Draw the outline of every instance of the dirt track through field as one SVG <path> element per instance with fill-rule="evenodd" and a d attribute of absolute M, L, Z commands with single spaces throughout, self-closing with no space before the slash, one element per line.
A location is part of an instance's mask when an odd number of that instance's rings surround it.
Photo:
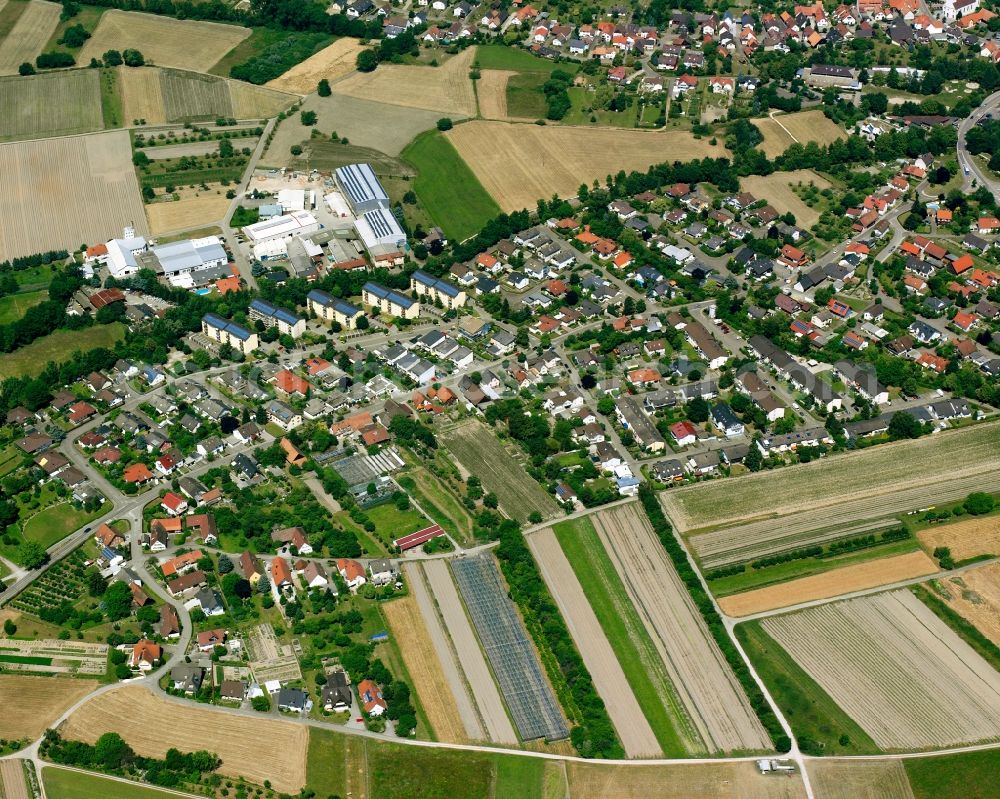
<path fill-rule="evenodd" d="M 808 766 L 810 781 L 817 799 L 914 799 L 902 760 L 867 761 L 859 760 L 850 762 L 813 760 Z"/>
<path fill-rule="evenodd" d="M 476 85 L 476 94 L 478 99 L 480 115 L 485 119 L 504 120 L 508 119 L 508 111 L 506 94 L 508 82 L 510 77 L 519 73 L 513 71 L 485 69 L 481 71 L 481 76 Z"/>
<path fill-rule="evenodd" d="M 259 785 L 269 779 L 276 791 L 296 794 L 305 785 L 309 730 L 306 726 L 281 720 L 238 716 L 204 709 L 193 703 L 180 704 L 167 701 L 144 687 L 133 686 L 103 694 L 88 702 L 70 716 L 61 730 L 65 738 L 93 744 L 101 734 L 111 731 L 119 733 L 141 756 L 163 757 L 172 746 L 183 751 L 206 750 L 216 753 L 223 762 L 218 773 L 233 777 L 243 777 Z"/>
<path fill-rule="evenodd" d="M 14 25 L 10 32 L 0 43 L 0 75 L 17 75 L 20 64 L 27 62 L 33 64 L 36 58 L 58 25 L 61 8 L 59 4 L 42 0 L 32 0 Z"/>
<path fill-rule="evenodd" d="M 464 744 L 467 740 L 463 719 L 456 709 L 457 703 L 424 623 L 418 606 L 412 595 L 389 602 L 383 603 L 382 607 L 401 652 L 408 673 L 414 677 L 414 686 L 437 740 Z"/>
<path fill-rule="evenodd" d="M 475 701 L 463 674 L 454 648 L 435 605 L 422 566 L 418 563 L 404 565 L 407 583 L 419 609 L 430 643 L 437 655 L 446 682 L 450 688 L 455 702 L 455 706 L 464 728 L 466 739 L 474 741 L 488 739 L 483 727 Z"/>
<path fill-rule="evenodd" d="M 937 565 L 921 550 L 900 555 L 872 560 L 789 581 L 721 598 L 717 601 L 723 612 L 730 616 L 739 617 L 819 599 L 834 597 L 915 577 L 932 574 L 938 571 Z"/>
<path fill-rule="evenodd" d="M 960 614 L 997 645 L 1000 646 L 1000 563 L 992 563 L 940 581 L 940 587 L 946 591 L 948 596 L 945 600 L 951 608 Z"/>
<path fill-rule="evenodd" d="M 706 157 L 724 157 L 729 153 L 721 144 L 711 145 L 708 139 L 696 139 L 686 131 L 669 132 L 507 123 L 487 120 L 476 120 L 455 126 L 446 135 L 495 201 L 507 212 L 535 207 L 538 198 L 557 194 L 562 197 L 576 196 L 581 184 L 600 180 L 623 169 L 643 171 L 655 163 Z"/>
<path fill-rule="evenodd" d="M 532 534 L 527 541 L 590 674 L 629 757 L 656 757 L 663 756 L 656 737 L 643 714 L 639 712 L 637 699 L 623 672 L 622 668 L 573 570 L 552 530 L 546 529 Z"/>
<path fill-rule="evenodd" d="M 710 751 L 759 750 L 771 748 L 770 741 L 684 586 L 638 505 L 633 504 L 602 511 L 592 516 L 595 527 L 629 595 L 670 673 L 675 688 Z"/>
<path fill-rule="evenodd" d="M 48 725 L 75 703 L 97 687 L 97 681 L 54 677 L 26 676 L 1 674 L 0 682 L 0 738 L 15 740 L 22 738 L 34 739 L 41 735 Z"/>
<path fill-rule="evenodd" d="M 1000 514 L 981 518 L 969 517 L 962 521 L 955 523 L 937 525 L 917 533 L 918 540 L 931 552 L 938 547 L 946 547 L 950 549 L 952 558 L 958 561 L 982 555 L 1000 555 Z"/>
<path fill-rule="evenodd" d="M 814 109 L 790 114 L 773 113 L 769 118 L 754 120 L 763 137 L 763 141 L 759 147 L 769 158 L 782 154 L 790 145 L 797 142 L 803 144 L 813 141 L 821 145 L 826 145 L 838 139 L 844 139 L 847 135 L 845 131 L 825 116 L 821 109 Z"/>
<path fill-rule="evenodd" d="M 929 749 L 1000 738 L 1000 674 L 909 591 L 899 590 L 840 602 L 763 620 L 762 627 L 883 749 Z"/>
<path fill-rule="evenodd" d="M 315 92 L 321 79 L 332 81 L 355 70 L 357 54 L 366 48 L 357 39 L 345 37 L 337 40 L 322 50 L 296 65 L 283 74 L 265 84 L 269 88 L 301 95 L 309 94 Z"/>
<path fill-rule="evenodd" d="M 445 560 L 429 560 L 423 564 L 427 580 L 450 637 L 458 654 L 468 684 L 472 689 L 486 732 L 493 742 L 516 744 L 518 740 L 496 685 L 447 565 Z"/>
<path fill-rule="evenodd" d="M 30 799 L 31 795 L 25 779 L 23 763 L 23 759 L 9 759 L 0 761 L 0 796 L 4 799 Z"/>

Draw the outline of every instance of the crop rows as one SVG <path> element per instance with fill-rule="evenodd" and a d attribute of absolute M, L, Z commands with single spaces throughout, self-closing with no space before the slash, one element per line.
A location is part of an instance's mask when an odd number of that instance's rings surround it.
<path fill-rule="evenodd" d="M 80 550 L 76 550 L 67 557 L 54 565 L 33 582 L 31 586 L 11 603 L 13 607 L 36 616 L 45 608 L 56 607 L 65 601 L 76 603 L 85 593 L 84 581 L 86 577 L 87 568 L 84 564 L 86 558 Z"/>

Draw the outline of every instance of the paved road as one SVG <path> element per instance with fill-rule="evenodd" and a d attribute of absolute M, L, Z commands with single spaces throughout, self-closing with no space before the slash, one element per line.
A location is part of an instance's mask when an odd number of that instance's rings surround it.
<path fill-rule="evenodd" d="M 1000 200 L 1000 181 L 994 179 L 981 167 L 981 163 L 968 152 L 966 138 L 968 131 L 987 113 L 994 109 L 1000 101 L 1000 92 L 996 92 L 986 98 L 983 103 L 959 123 L 957 142 L 957 154 L 960 165 L 963 169 L 963 193 L 970 193 L 974 190 L 973 183 L 987 187 L 998 200 Z M 965 174 L 966 167 L 970 173 Z"/>

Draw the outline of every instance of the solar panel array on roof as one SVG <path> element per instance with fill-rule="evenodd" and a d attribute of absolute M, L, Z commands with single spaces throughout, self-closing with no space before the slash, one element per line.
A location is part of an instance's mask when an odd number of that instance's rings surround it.
<path fill-rule="evenodd" d="M 249 310 L 267 318 L 272 318 L 283 322 L 291 326 L 297 324 L 300 318 L 290 311 L 274 305 L 262 299 L 254 299 L 249 306 Z"/>
<path fill-rule="evenodd" d="M 411 274 L 412 279 L 426 286 L 451 297 L 457 297 L 460 292 L 459 288 L 453 284 L 445 280 L 436 278 L 420 269 Z"/>
<path fill-rule="evenodd" d="M 372 282 L 368 282 L 364 285 L 363 290 L 368 292 L 376 297 L 380 299 L 385 299 L 398 305 L 404 308 L 408 308 L 414 304 L 414 300 L 394 290 L 386 288 L 378 284 Z"/>
<path fill-rule="evenodd" d="M 233 336 L 241 340 L 248 340 L 252 334 L 248 329 L 234 322 L 225 319 L 213 313 L 206 313 L 202 320 L 211 326 L 224 331 Z"/>
<path fill-rule="evenodd" d="M 389 201 L 388 195 L 368 163 L 359 163 L 343 166 L 336 170 L 337 180 L 346 193 L 349 201 L 355 213 L 359 214 L 382 207 L 388 207 Z"/>

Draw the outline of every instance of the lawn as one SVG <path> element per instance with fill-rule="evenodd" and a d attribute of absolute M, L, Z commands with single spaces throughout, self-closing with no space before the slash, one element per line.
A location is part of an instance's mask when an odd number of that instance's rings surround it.
<path fill-rule="evenodd" d="M 0 450 L 0 477 L 4 477 L 16 469 L 21 463 L 23 459 L 22 454 L 15 446 L 12 445 Z"/>
<path fill-rule="evenodd" d="M 51 282 L 55 270 L 52 265 L 44 265 L 40 266 L 32 267 L 23 270 L 15 271 L 14 275 L 21 291 L 32 290 L 40 288 L 47 288 Z"/>
<path fill-rule="evenodd" d="M 125 329 L 121 323 L 116 322 L 108 325 L 97 325 L 81 330 L 58 330 L 0 358 L 0 379 L 27 375 L 34 376 L 40 373 L 50 361 L 61 363 L 72 359 L 73 353 L 87 351 L 103 347 L 112 348 L 116 342 L 124 337 Z"/>
<path fill-rule="evenodd" d="M 315 791 L 317 796 L 336 795 L 344 795 L 347 789 L 346 782 L 347 735 L 314 727 L 310 729 L 307 768 L 307 788 Z"/>
<path fill-rule="evenodd" d="M 20 319 L 28 309 L 45 301 L 48 297 L 48 289 L 40 289 L 35 291 L 21 292 L 0 298 L 0 324 L 8 324 Z"/>
<path fill-rule="evenodd" d="M 375 534 L 385 540 L 389 541 L 422 529 L 430 525 L 429 521 L 418 511 L 414 508 L 402 511 L 397 508 L 394 502 L 390 501 L 365 509 L 365 513 L 376 526 Z"/>
<path fill-rule="evenodd" d="M 550 60 L 536 56 L 524 50 L 500 45 L 486 45 L 478 47 L 475 62 L 481 69 L 509 70 L 523 72 L 539 72 L 548 74 L 557 68 L 573 75 L 578 71 L 578 65 L 573 63 L 556 63 Z"/>
<path fill-rule="evenodd" d="M 548 80 L 548 75 L 543 73 L 531 72 L 511 76 L 508 81 L 506 94 L 508 115 L 515 118 L 538 119 L 545 118 L 547 111 L 546 99 L 542 91 L 542 85 Z"/>
<path fill-rule="evenodd" d="M 434 750 L 389 744 L 368 744 L 367 759 L 370 789 L 369 796 L 385 799 L 479 799 L 491 795 L 492 773 L 489 755 L 464 751 Z"/>
<path fill-rule="evenodd" d="M 510 756 L 498 756 L 496 762 L 496 776 L 494 796 L 498 799 L 543 799 L 545 761 L 537 758 Z"/>
<path fill-rule="evenodd" d="M 590 520 L 585 517 L 553 525 L 553 530 L 578 580 L 585 589 L 592 608 L 612 648 L 616 653 L 624 674 L 635 693 L 636 698 L 666 757 L 685 757 L 696 747 L 697 735 L 691 729 L 653 643 L 629 598 Z M 652 674 L 645 664 L 657 664 L 662 674 Z M 685 746 L 685 731 L 690 742 Z"/>
<path fill-rule="evenodd" d="M 842 755 L 875 754 L 880 751 L 872 739 L 829 696 L 761 627 L 759 622 L 753 621 L 738 625 L 735 629 L 737 637 L 757 671 L 786 717 L 803 751 L 812 754 Z"/>
<path fill-rule="evenodd" d="M 561 122 L 570 125 L 593 125 L 628 128 L 636 127 L 638 116 L 638 104 L 633 96 L 629 107 L 623 111 L 596 110 L 584 111 L 591 107 L 595 94 L 582 87 L 572 87 L 567 91 L 573 106 Z M 592 116 L 595 121 L 591 121 Z"/>
<path fill-rule="evenodd" d="M 414 190 L 430 217 L 442 228 L 448 238 L 460 241 L 475 235 L 491 219 L 500 214 L 500 209 L 453 146 L 436 130 L 419 135 L 403 152 L 401 157 L 417 169 L 418 174 L 413 183 Z"/>
<path fill-rule="evenodd" d="M 173 799 L 177 795 L 135 783 L 127 783 L 109 779 L 93 774 L 85 774 L 48 766 L 42 771 L 42 779 L 48 799 Z"/>
<path fill-rule="evenodd" d="M 84 525 L 89 521 L 105 513 L 107 509 L 103 506 L 92 514 L 82 510 L 77 510 L 70 502 L 58 505 L 53 505 L 38 512 L 24 523 L 22 529 L 22 535 L 25 540 L 38 542 L 47 549 Z"/>
<path fill-rule="evenodd" d="M 399 479 L 400 484 L 415 500 L 446 532 L 465 544 L 470 540 L 473 529 L 472 517 L 456 496 L 440 481 L 438 477 L 422 467 L 415 466 Z"/>
<path fill-rule="evenodd" d="M 52 666 L 52 658 L 48 657 L 40 657 L 0 654 L 0 663 L 10 663 L 31 665 Z"/>
<path fill-rule="evenodd" d="M 749 567 L 742 573 L 709 581 L 709 587 L 718 598 L 741 592 L 816 574 L 820 574 L 841 567 L 853 565 L 875 559 L 903 554 L 920 549 L 919 543 L 914 536 L 911 538 L 865 549 L 835 557 L 809 558 L 791 561 L 759 569 L 753 569 Z"/>
<path fill-rule="evenodd" d="M 997 796 L 997 776 L 1000 772 L 1000 749 L 904 760 L 904 765 L 915 799 L 986 799 Z"/>

